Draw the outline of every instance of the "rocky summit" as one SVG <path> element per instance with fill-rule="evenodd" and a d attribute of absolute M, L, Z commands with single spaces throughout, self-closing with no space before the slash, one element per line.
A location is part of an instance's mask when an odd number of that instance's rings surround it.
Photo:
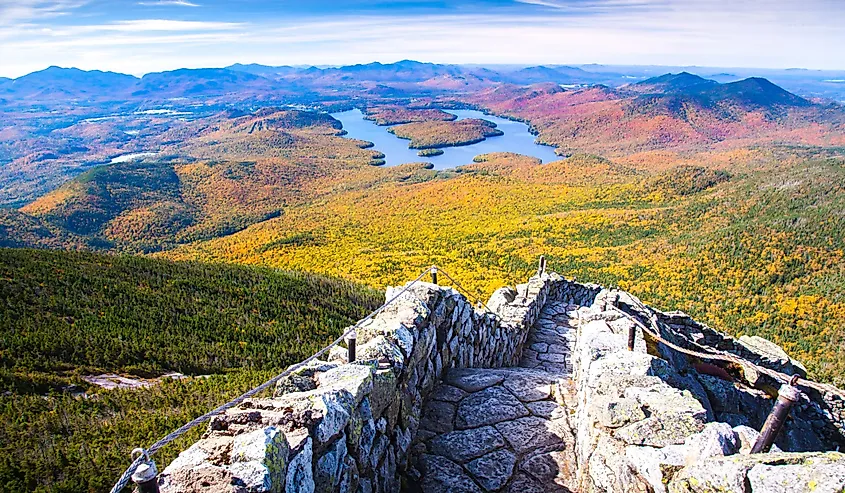
<path fill-rule="evenodd" d="M 646 492 L 692 493 L 725 492 L 842 492 L 845 487 L 845 455 L 837 451 L 845 444 L 845 392 L 830 386 L 805 386 L 769 453 L 749 454 L 774 403 L 780 383 L 773 372 L 806 376 L 803 366 L 771 342 L 760 338 L 733 339 L 678 312 L 664 313 L 645 305 L 628 293 L 541 273 L 518 287 L 497 290 L 487 304 L 477 309 L 453 289 L 425 283 L 412 284 L 391 306 L 358 327 L 357 361 L 347 362 L 345 348 L 335 348 L 328 359 L 305 365 L 279 382 L 274 397 L 251 399 L 213 420 L 202 439 L 180 454 L 159 476 L 161 492 L 411 492 L 437 493 Z M 716 353 L 728 358 L 694 357 L 690 353 Z M 387 290 L 388 300 L 400 292 L 396 288 Z M 632 331 L 635 337 L 632 350 L 627 345 Z"/>

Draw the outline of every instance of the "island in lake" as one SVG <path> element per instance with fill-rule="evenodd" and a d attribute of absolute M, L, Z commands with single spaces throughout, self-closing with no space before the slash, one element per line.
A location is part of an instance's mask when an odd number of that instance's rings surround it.
<path fill-rule="evenodd" d="M 410 140 L 409 148 L 416 149 L 430 149 L 454 146 L 470 145 L 483 141 L 488 137 L 504 135 L 502 131 L 496 128 L 496 124 L 487 120 L 472 118 L 454 121 L 428 121 L 411 123 L 399 125 L 389 128 L 388 131 L 400 138 Z"/>
<path fill-rule="evenodd" d="M 457 119 L 456 115 L 447 112 L 440 109 L 414 109 L 398 106 L 377 106 L 366 109 L 364 118 L 373 121 L 380 126 L 386 126 L 418 122 L 431 121 L 453 121 Z"/>
<path fill-rule="evenodd" d="M 422 149 L 417 152 L 418 156 L 423 157 L 429 157 L 436 156 L 444 154 L 444 150 L 437 148 L 425 148 L 427 149 Z"/>

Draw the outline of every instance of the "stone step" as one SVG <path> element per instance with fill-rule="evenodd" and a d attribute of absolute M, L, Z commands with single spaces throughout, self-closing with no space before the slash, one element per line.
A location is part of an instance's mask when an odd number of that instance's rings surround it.
<path fill-rule="evenodd" d="M 425 406 L 415 447 L 419 455 L 415 466 L 420 475 L 419 486 L 423 492 L 474 492 L 483 493 L 563 492 L 575 490 L 574 456 L 574 440 L 560 388 L 568 388 L 568 384 L 561 385 L 559 373 L 517 367 L 504 369 L 450 370 L 443 382 L 433 391 L 431 399 Z"/>

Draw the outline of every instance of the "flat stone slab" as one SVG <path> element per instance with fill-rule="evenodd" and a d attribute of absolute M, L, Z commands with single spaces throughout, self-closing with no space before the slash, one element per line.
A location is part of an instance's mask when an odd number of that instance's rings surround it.
<path fill-rule="evenodd" d="M 572 493 L 567 489 L 555 484 L 550 485 L 542 482 L 525 473 L 518 473 L 514 478 L 507 490 L 507 493 Z"/>
<path fill-rule="evenodd" d="M 520 455 L 539 448 L 559 445 L 563 447 L 566 434 L 559 425 L 551 421 L 535 416 L 531 416 L 496 424 L 496 428 L 507 441 L 511 448 Z"/>
<path fill-rule="evenodd" d="M 530 349 L 538 353 L 543 353 L 548 351 L 549 347 L 550 346 L 546 343 L 535 343 L 530 345 Z"/>
<path fill-rule="evenodd" d="M 542 401 L 527 403 L 526 406 L 533 415 L 546 419 L 554 420 L 566 417 L 566 410 L 555 402 L 543 400 L 545 401 Z"/>
<path fill-rule="evenodd" d="M 469 394 L 461 389 L 450 385 L 440 384 L 435 388 L 430 397 L 431 400 L 451 402 L 458 402 Z"/>
<path fill-rule="evenodd" d="M 567 359 L 566 354 L 550 353 L 544 353 L 538 355 L 538 360 L 545 362 L 558 363 L 565 363 Z"/>
<path fill-rule="evenodd" d="M 447 374 L 445 379 L 447 383 L 460 389 L 467 392 L 476 392 L 498 384 L 503 381 L 504 377 L 496 373 L 486 372 L 482 370 L 472 370 L 452 369 Z"/>
<path fill-rule="evenodd" d="M 479 428 L 452 432 L 435 437 L 430 442 L 429 450 L 434 454 L 446 457 L 456 462 L 463 463 L 482 456 L 488 453 L 505 446 L 505 442 L 501 434 L 494 428 L 490 426 Z"/>
<path fill-rule="evenodd" d="M 431 400 L 424 406 L 423 417 L 420 422 L 420 426 L 425 429 L 438 433 L 444 433 L 451 432 L 454 427 L 454 420 L 457 408 L 456 404 L 450 402 Z"/>
<path fill-rule="evenodd" d="M 536 372 L 514 372 L 514 374 L 506 378 L 502 385 L 522 402 L 531 402 L 549 399 L 551 395 L 551 380 L 547 378 L 543 378 L 537 375 Z"/>
<path fill-rule="evenodd" d="M 503 487 L 512 476 L 516 462 L 516 456 L 508 450 L 501 449 L 483 456 L 468 463 L 466 467 L 469 472 L 484 489 L 488 491 L 496 491 Z"/>
<path fill-rule="evenodd" d="M 501 385 L 484 389 L 465 398 L 459 403 L 455 424 L 457 429 L 477 428 L 481 426 L 494 424 L 530 415 L 528 409 L 512 394 Z M 497 376 L 503 380 L 504 376 Z"/>
<path fill-rule="evenodd" d="M 548 353 L 565 354 L 570 354 L 571 351 L 568 343 L 565 342 L 560 344 L 552 344 L 548 346 Z"/>
<path fill-rule="evenodd" d="M 456 464 L 444 457 L 433 455 L 423 455 L 421 459 L 421 465 L 424 475 L 422 482 L 422 491 L 431 492 L 472 493 L 484 493 L 469 476 L 460 465 Z"/>

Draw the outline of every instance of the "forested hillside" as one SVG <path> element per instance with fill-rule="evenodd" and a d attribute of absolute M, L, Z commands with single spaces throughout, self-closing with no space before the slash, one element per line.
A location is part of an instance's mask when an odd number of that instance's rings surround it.
<path fill-rule="evenodd" d="M 483 299 L 504 283 L 515 283 L 534 270 L 537 257 L 544 253 L 552 270 L 607 285 L 617 285 L 666 310 L 683 310 L 725 332 L 769 337 L 808 365 L 814 377 L 842 384 L 845 360 L 845 310 L 843 274 L 845 175 L 842 158 L 813 158 L 821 151 L 779 148 L 710 155 L 710 168 L 679 165 L 658 173 L 649 173 L 593 156 L 578 156 L 545 165 L 527 158 L 510 155 L 488 155 L 456 172 L 418 173 L 416 184 L 383 182 L 376 190 L 342 192 L 316 207 L 293 207 L 285 217 L 261 223 L 238 234 L 166 252 L 169 257 L 269 265 L 329 273 L 380 286 L 402 282 L 432 262 L 444 266 Z M 281 241 L 287 238 L 309 238 L 303 242 Z M 730 173 L 719 165 L 731 161 Z"/>
<path fill-rule="evenodd" d="M 196 416 L 251 387 L 290 364 L 309 356 L 383 301 L 380 294 L 347 282 L 313 275 L 267 269 L 67 252 L 0 249 L 0 405 L 0 491 L 106 491 L 122 470 L 133 447 L 147 445 Z M 172 370 L 191 375 L 214 375 L 209 378 L 163 379 L 157 384 L 142 390 L 101 390 L 80 378 L 108 371 L 151 378 Z M 165 449 L 159 460 L 165 465 L 178 447 Z"/>

